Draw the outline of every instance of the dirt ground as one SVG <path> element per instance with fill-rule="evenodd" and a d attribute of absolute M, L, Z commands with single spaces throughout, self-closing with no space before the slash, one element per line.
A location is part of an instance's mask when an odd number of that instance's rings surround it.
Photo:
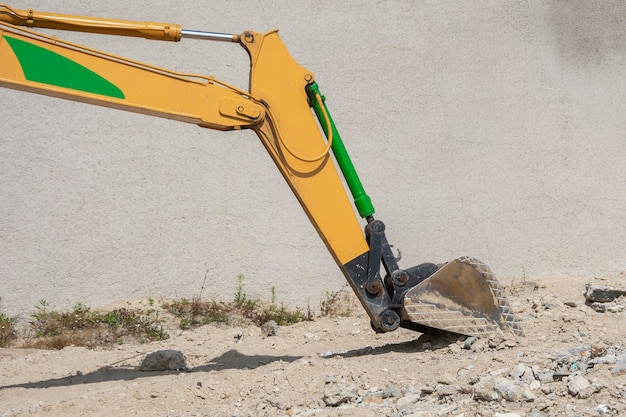
<path fill-rule="evenodd" d="M 569 278 L 547 278 L 534 282 L 505 283 L 513 305 L 522 320 L 525 338 L 499 337 L 471 342 L 462 337 L 426 335 L 402 329 L 388 334 L 378 335 L 371 331 L 368 319 L 358 309 L 353 316 L 342 318 L 321 318 L 278 329 L 277 336 L 264 336 L 260 328 L 208 325 L 189 331 L 170 329 L 170 340 L 145 344 L 123 344 L 110 349 L 65 348 L 59 351 L 24 349 L 0 349 L 0 416 L 238 416 L 454 416 L 461 417 L 622 416 L 626 415 L 626 355 L 625 296 L 612 303 L 610 311 L 598 312 L 585 303 L 585 280 Z M 185 355 L 187 369 L 146 372 L 137 369 L 147 353 L 167 349 L 180 350 Z M 626 275 L 592 281 L 601 285 L 624 286 Z"/>

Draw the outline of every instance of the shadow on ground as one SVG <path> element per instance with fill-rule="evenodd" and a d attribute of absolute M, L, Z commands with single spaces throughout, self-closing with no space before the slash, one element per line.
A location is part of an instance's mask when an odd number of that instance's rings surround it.
<path fill-rule="evenodd" d="M 232 349 L 212 359 L 206 364 L 183 370 L 157 371 L 139 371 L 134 367 L 109 365 L 85 374 L 79 372 L 75 375 L 65 377 L 25 383 L 0 386 L 0 390 L 14 388 L 45 388 L 70 386 L 122 380 L 126 381 L 164 375 L 174 375 L 182 373 L 207 372 L 215 370 L 240 369 L 255 369 L 279 361 L 291 363 L 303 357 L 287 355 L 280 356 L 262 355 L 246 355 L 236 350 Z M 372 355 L 381 355 L 396 352 L 414 353 L 440 349 L 456 341 L 456 337 L 444 336 L 434 337 L 430 335 L 421 335 L 418 339 L 406 342 L 382 345 L 377 347 L 367 346 L 357 349 L 320 353 L 319 356 L 323 358 L 339 357 L 348 358 Z"/>

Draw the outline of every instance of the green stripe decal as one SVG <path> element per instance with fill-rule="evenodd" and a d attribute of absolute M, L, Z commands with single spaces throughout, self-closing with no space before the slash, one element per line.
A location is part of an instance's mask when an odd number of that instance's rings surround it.
<path fill-rule="evenodd" d="M 101 95 L 115 98 L 124 99 L 125 95 L 117 86 L 84 66 L 63 56 L 49 50 L 22 40 L 7 36 L 3 36 L 15 54 L 22 68 L 26 79 L 30 81 Z"/>

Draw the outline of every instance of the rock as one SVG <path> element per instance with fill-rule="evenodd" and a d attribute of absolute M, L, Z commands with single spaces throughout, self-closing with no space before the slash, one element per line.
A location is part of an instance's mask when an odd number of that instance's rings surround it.
<path fill-rule="evenodd" d="M 440 398 L 442 397 L 446 397 L 454 395 L 460 390 L 460 386 L 454 386 L 441 384 L 436 387 L 436 390 L 437 394 Z"/>
<path fill-rule="evenodd" d="M 420 388 L 420 393 L 424 395 L 429 395 L 434 393 L 436 388 L 429 385 L 426 385 Z"/>
<path fill-rule="evenodd" d="M 346 403 L 356 400 L 358 396 L 358 392 L 357 388 L 353 385 L 337 384 L 339 385 L 332 385 L 325 389 L 323 397 L 323 400 L 327 407 L 328 406 L 335 407 L 340 405 Z"/>
<path fill-rule="evenodd" d="M 555 360 L 560 364 L 565 364 L 565 363 L 569 364 L 578 360 L 588 354 L 589 348 L 588 346 L 576 346 L 578 347 L 571 348 L 566 352 L 556 355 Z"/>
<path fill-rule="evenodd" d="M 449 345 L 448 348 L 451 354 L 455 355 L 460 354 L 460 353 L 462 350 L 462 346 L 455 343 Z"/>
<path fill-rule="evenodd" d="M 583 399 L 587 399 L 591 397 L 592 395 L 601 391 L 603 387 L 603 385 L 594 383 L 580 390 L 578 394 L 577 398 Z"/>
<path fill-rule="evenodd" d="M 549 383 L 554 381 L 554 372 L 549 370 L 543 370 L 538 372 L 537 373 L 537 378 L 540 382 L 544 384 Z"/>
<path fill-rule="evenodd" d="M 384 399 L 382 397 L 374 395 L 368 395 L 363 398 L 363 403 L 366 404 L 375 404 L 379 405 L 384 403 Z"/>
<path fill-rule="evenodd" d="M 608 302 L 604 303 L 600 302 L 594 302 L 587 305 L 596 312 L 603 313 L 607 312 L 612 313 L 619 313 L 621 312 L 626 308 L 622 305 L 618 304 L 615 302 Z"/>
<path fill-rule="evenodd" d="M 527 384 L 517 383 L 505 378 L 499 377 L 496 378 L 494 383 L 495 389 L 505 400 L 510 402 L 527 401 L 534 401 L 535 397 L 530 390 Z"/>
<path fill-rule="evenodd" d="M 621 289 L 615 288 L 608 286 L 601 286 L 594 284 L 587 284 L 586 287 L 585 297 L 588 302 L 609 302 L 613 301 L 617 298 L 626 295 L 626 289 Z"/>
<path fill-rule="evenodd" d="M 494 417 L 521 417 L 520 414 L 514 413 L 496 413 L 495 412 Z"/>
<path fill-rule="evenodd" d="M 186 359 L 185 355 L 180 350 L 162 350 L 148 353 L 142 362 L 139 368 L 140 371 L 156 371 L 179 370 L 187 370 Z"/>
<path fill-rule="evenodd" d="M 580 391 L 586 388 L 591 385 L 589 381 L 585 378 L 579 375 L 572 375 L 568 377 L 567 387 L 570 394 L 575 397 L 580 393 Z"/>
<path fill-rule="evenodd" d="M 437 379 L 437 383 L 445 385 L 451 385 L 455 383 L 458 379 L 456 376 L 449 373 L 442 373 Z"/>
<path fill-rule="evenodd" d="M 239 330 L 233 337 L 236 343 L 238 343 L 242 342 L 244 338 L 244 334 L 243 331 Z"/>
<path fill-rule="evenodd" d="M 510 371 L 509 374 L 510 377 L 515 380 L 520 380 L 528 384 L 534 380 L 534 375 L 533 370 L 529 367 L 522 363 L 520 363 Z"/>
<path fill-rule="evenodd" d="M 614 355 L 607 355 L 605 356 L 599 356 L 592 359 L 588 361 L 588 365 L 592 366 L 606 364 L 615 364 L 618 362 L 618 358 Z"/>
<path fill-rule="evenodd" d="M 626 356 L 622 355 L 617 359 L 617 361 L 611 372 L 611 373 L 615 375 L 619 375 L 626 374 Z"/>
<path fill-rule="evenodd" d="M 383 399 L 390 398 L 390 397 L 397 398 L 401 398 L 402 396 L 402 390 L 400 386 L 396 385 L 390 385 L 383 390 L 381 395 Z"/>
<path fill-rule="evenodd" d="M 332 384 L 337 382 L 337 378 L 335 376 L 331 375 L 327 375 L 325 378 L 325 384 Z"/>
<path fill-rule="evenodd" d="M 264 336 L 270 337 L 271 336 L 278 336 L 278 327 L 277 323 L 273 320 L 271 320 L 261 325 L 261 330 Z"/>
<path fill-rule="evenodd" d="M 606 311 L 610 313 L 619 313 L 623 311 L 624 311 L 625 307 L 622 305 L 612 302 L 613 303 L 608 303 L 606 307 Z"/>
<path fill-rule="evenodd" d="M 396 404 L 396 409 L 399 411 L 404 411 L 408 409 L 414 404 L 420 400 L 420 395 L 418 394 L 408 394 L 398 400 Z"/>
<path fill-rule="evenodd" d="M 477 383 L 473 387 L 473 395 L 475 400 L 489 402 L 493 401 L 497 401 L 501 398 L 499 394 L 495 388 L 495 381 L 494 377 L 489 376 L 485 377 L 481 377 Z"/>

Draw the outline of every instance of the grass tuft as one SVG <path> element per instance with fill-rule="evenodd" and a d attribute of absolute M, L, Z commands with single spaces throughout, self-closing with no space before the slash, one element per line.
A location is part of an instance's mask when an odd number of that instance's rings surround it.
<path fill-rule="evenodd" d="M 237 278 L 237 287 L 232 302 L 202 301 L 200 297 L 163 302 L 159 307 L 155 307 L 155 301 L 152 297 L 147 299 L 148 309 L 120 308 L 105 312 L 95 311 L 83 302 L 77 302 L 71 309 L 64 311 L 54 311 L 46 300 L 41 300 L 31 315 L 28 323 L 30 332 L 20 340 L 20 346 L 43 349 L 61 349 L 67 346 L 98 347 L 108 347 L 134 341 L 141 343 L 164 340 L 170 337 L 163 324 L 166 318 L 171 319 L 170 313 L 178 322 L 178 327 L 184 330 L 215 323 L 228 325 L 249 323 L 259 326 L 271 320 L 275 321 L 278 325 L 289 325 L 314 318 L 310 310 L 306 314 L 300 309 L 290 310 L 283 305 L 277 303 L 276 289 L 272 287 L 270 304 L 248 297 L 244 289 L 244 277 L 240 274 Z M 0 312 L 0 347 L 5 347 L 19 339 L 15 329 L 16 319 L 12 319 Z M 335 299 L 337 296 L 327 297 L 328 303 L 327 311 L 330 311 L 330 298 Z"/>
<path fill-rule="evenodd" d="M 344 289 L 336 291 L 327 291 L 320 304 L 320 313 L 322 317 L 351 317 L 354 313 L 355 302 L 353 294 Z"/>
<path fill-rule="evenodd" d="M 5 313 L 1 311 L 1 297 L 0 300 L 0 348 L 8 347 L 17 337 L 16 324 L 18 320 L 14 317 L 8 317 Z"/>
<path fill-rule="evenodd" d="M 121 308 L 105 313 L 93 311 L 86 305 L 80 302 L 74 305 L 71 310 L 59 312 L 49 310 L 49 303 L 42 299 L 31 316 L 30 325 L 35 337 L 25 342 L 25 347 L 30 347 L 46 349 L 61 349 L 66 346 L 82 346 L 92 348 L 96 346 L 108 346 L 121 343 L 125 340 L 135 340 L 142 342 L 168 339 L 169 335 L 162 325 L 158 311 L 151 309 L 146 311 Z"/>
<path fill-rule="evenodd" d="M 257 325 L 261 325 L 273 319 L 279 325 L 290 325 L 306 320 L 311 319 L 299 309 L 292 311 L 281 305 L 276 305 L 276 291 L 272 286 L 272 302 L 268 305 L 256 299 L 249 298 L 244 290 L 244 276 L 240 274 L 237 278 L 237 285 L 232 303 L 221 303 L 213 301 L 201 301 L 199 297 L 190 300 L 184 299 L 163 304 L 162 307 L 167 311 L 175 315 L 179 320 L 179 327 L 184 330 L 212 323 L 221 323 L 226 324 L 241 323 L 247 321 Z"/>

